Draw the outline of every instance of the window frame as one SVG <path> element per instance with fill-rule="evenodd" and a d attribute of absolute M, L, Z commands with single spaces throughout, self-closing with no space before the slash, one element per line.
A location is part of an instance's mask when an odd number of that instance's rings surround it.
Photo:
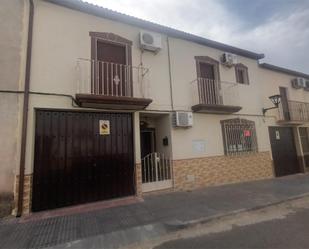
<path fill-rule="evenodd" d="M 237 118 L 232 119 L 220 120 L 221 125 L 223 142 L 224 150 L 225 155 L 239 155 L 251 153 L 258 153 L 258 145 L 256 131 L 255 122 L 250 120 Z M 244 133 L 247 129 L 250 133 L 249 138 L 250 136 L 250 140 L 246 140 Z M 236 130 L 239 129 L 239 134 L 235 133 L 235 129 Z M 227 134 L 228 131 L 233 131 L 229 134 Z M 230 149 L 232 145 L 233 149 Z M 241 148 L 238 146 L 241 145 Z M 236 147 L 233 146 L 236 145 Z"/>
<path fill-rule="evenodd" d="M 238 84 L 249 85 L 250 83 L 248 69 L 248 67 L 241 63 L 239 63 L 235 65 L 235 75 L 236 81 Z M 238 71 L 242 71 L 243 78 L 243 82 L 241 82 Z"/>
<path fill-rule="evenodd" d="M 124 46 L 126 51 L 126 64 L 128 65 L 132 65 L 132 41 L 120 36 L 113 33 L 105 32 L 89 32 L 89 34 L 91 38 L 91 59 L 93 60 L 97 60 L 97 43 L 100 42 L 106 43 L 110 43 L 121 46 Z"/>
<path fill-rule="evenodd" d="M 214 79 L 219 85 L 220 88 L 220 69 L 219 65 L 220 65 L 219 61 L 216 60 L 208 56 L 194 56 L 196 68 L 196 72 L 197 78 L 200 78 L 201 76 L 201 69 L 200 65 L 201 63 L 208 64 L 214 67 L 214 73 L 215 79 Z"/>

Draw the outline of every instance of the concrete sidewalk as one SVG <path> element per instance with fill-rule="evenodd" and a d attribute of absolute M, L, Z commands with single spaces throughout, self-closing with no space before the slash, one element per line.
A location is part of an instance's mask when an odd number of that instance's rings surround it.
<path fill-rule="evenodd" d="M 36 220 L 25 221 L 21 219 L 6 220 L 0 221 L 0 248 L 41 248 L 45 247 L 62 248 L 66 247 L 75 248 L 116 248 L 163 235 L 170 232 L 226 215 L 242 211 L 260 208 L 309 194 L 309 175 L 296 175 L 288 177 L 266 180 L 207 188 L 189 192 L 181 192 L 156 195 L 146 197 L 144 202 L 136 203 L 129 205 L 65 216 Z"/>

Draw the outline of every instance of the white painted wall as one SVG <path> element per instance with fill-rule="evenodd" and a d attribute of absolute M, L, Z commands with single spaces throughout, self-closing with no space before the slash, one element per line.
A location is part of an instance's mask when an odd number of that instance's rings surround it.
<path fill-rule="evenodd" d="M 138 28 L 89 15 L 75 11 L 42 1 L 35 1 L 36 9 L 35 16 L 33 46 L 32 77 L 32 88 L 37 91 L 56 92 L 71 94 L 75 94 L 77 89 L 75 69 L 77 58 L 83 58 L 90 59 L 90 54 L 91 46 L 89 32 L 111 32 L 133 41 L 132 52 L 132 62 L 133 66 L 137 66 L 142 62 L 144 66 L 150 69 L 148 77 L 151 83 L 150 87 L 151 95 L 153 102 L 149 109 L 170 109 L 170 98 L 169 91 L 162 91 L 162 86 L 168 86 L 168 66 L 167 53 L 161 52 L 156 55 L 152 53 L 146 52 L 142 54 L 138 42 L 140 28 Z M 165 38 L 163 35 L 163 51 L 166 51 L 166 45 Z"/>
<path fill-rule="evenodd" d="M 172 75 L 174 94 L 175 109 L 185 110 L 189 110 L 194 103 L 192 101 L 192 84 L 189 83 L 197 78 L 196 65 L 194 57 L 197 56 L 208 56 L 218 61 L 219 61 L 224 51 L 219 50 L 200 45 L 191 42 L 173 38 L 170 38 L 170 47 Z M 237 56 L 238 62 L 246 65 L 248 69 L 250 84 L 248 85 L 238 84 L 236 89 L 229 92 L 234 95 L 235 104 L 244 107 L 239 113 L 254 114 L 261 114 L 262 104 L 259 97 L 260 91 L 258 73 L 258 66 L 256 60 L 246 58 L 241 56 Z M 236 82 L 235 69 L 234 67 L 229 68 L 220 64 L 219 68 L 221 81 L 225 82 L 234 83 Z"/>
<path fill-rule="evenodd" d="M 201 157 L 212 156 L 224 155 L 224 151 L 223 140 L 220 121 L 226 119 L 234 118 L 238 117 L 250 120 L 255 122 L 257 137 L 258 147 L 258 151 L 262 152 L 270 150 L 270 145 L 268 135 L 268 130 L 267 126 L 269 123 L 269 119 L 261 117 L 250 116 L 222 115 L 214 115 L 198 114 L 194 114 L 194 124 L 192 128 L 182 129 L 184 128 L 175 128 L 172 130 L 173 150 L 173 158 L 176 159 L 197 158 Z M 201 152 L 195 150 L 193 144 L 198 140 L 205 143 L 205 150 Z"/>
<path fill-rule="evenodd" d="M 35 0 L 35 10 L 31 81 L 31 90 L 35 91 L 70 94 L 75 95 L 77 87 L 75 69 L 77 58 L 90 58 L 91 45 L 89 31 L 102 32 L 111 32 L 133 41 L 132 52 L 133 65 L 137 66 L 141 63 L 149 69 L 150 95 L 154 102 L 146 110 L 153 111 L 172 111 L 170 95 L 169 72 L 167 41 L 167 37 L 162 34 L 162 50 L 156 55 L 149 52 L 141 53 L 138 40 L 140 28 L 97 17 L 45 2 Z M 178 159 L 217 155 L 223 155 L 223 147 L 220 120 L 238 116 L 220 115 L 194 114 L 194 126 L 189 129 L 176 129 L 172 128 L 169 136 L 174 160 Z M 176 110 L 190 110 L 192 105 L 192 89 L 189 82 L 197 78 L 194 56 L 209 56 L 218 61 L 223 52 L 187 41 L 169 37 L 174 105 Z M 259 151 L 265 151 L 269 150 L 267 127 L 268 118 L 264 119 L 255 115 L 261 115 L 261 111 L 264 104 L 260 97 L 261 93 L 259 69 L 255 60 L 238 56 L 239 61 L 247 66 L 249 70 L 250 85 L 238 85 L 239 90 L 237 101 L 243 108 L 240 112 L 244 118 L 256 121 L 258 140 Z M 71 100 L 64 97 L 41 96 L 31 95 L 30 100 L 26 166 L 26 173 L 31 173 L 33 169 L 34 142 L 35 126 L 35 108 L 53 108 L 72 109 Z M 227 68 L 220 65 L 220 76 L 222 81 L 235 82 L 235 68 Z M 140 150 L 138 129 L 139 125 L 139 117 L 135 114 L 135 156 L 138 163 Z M 192 150 L 192 140 L 206 140 L 206 152 L 197 154 Z M 168 125 L 168 120 L 163 118 L 162 123 Z"/>
<path fill-rule="evenodd" d="M 27 9 L 28 7 L 23 0 L 2 0 L 0 10 L 0 32 L 1 36 L 0 43 L 0 90 L 7 90 L 16 91 L 21 90 L 23 86 L 24 72 L 25 46 L 26 37 L 24 32 L 27 27 Z M 0 93 L 0 179 L 0 194 L 4 192 L 13 192 L 14 175 L 17 171 L 19 164 L 20 138 L 20 130 L 21 104 L 23 99 L 21 95 L 12 93 Z"/>

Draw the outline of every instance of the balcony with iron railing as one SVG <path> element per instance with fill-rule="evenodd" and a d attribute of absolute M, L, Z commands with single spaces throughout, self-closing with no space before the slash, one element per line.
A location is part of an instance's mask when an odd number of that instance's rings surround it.
<path fill-rule="evenodd" d="M 117 109 L 128 109 L 137 110 L 144 109 L 153 101 L 149 97 L 149 77 L 148 79 L 149 70 L 141 66 L 135 66 L 115 63 L 102 61 L 79 58 L 76 65 L 77 84 L 76 97 L 77 102 L 83 107 L 87 107 Z"/>
<path fill-rule="evenodd" d="M 192 88 L 193 100 L 192 110 L 195 112 L 207 113 L 216 114 L 229 114 L 237 112 L 243 108 L 239 104 L 239 84 L 234 82 L 217 81 L 212 79 L 202 78 L 198 78 L 191 82 L 190 83 Z"/>
<path fill-rule="evenodd" d="M 300 124 L 305 122 L 309 122 L 309 103 L 297 101 L 288 100 L 282 104 L 282 101 L 279 105 L 279 122 L 291 123 Z"/>

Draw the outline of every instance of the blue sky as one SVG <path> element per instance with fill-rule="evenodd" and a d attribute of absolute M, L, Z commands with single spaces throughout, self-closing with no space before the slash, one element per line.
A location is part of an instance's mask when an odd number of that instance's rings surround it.
<path fill-rule="evenodd" d="M 257 52 L 266 54 L 266 58 L 262 61 L 304 72 L 309 74 L 309 0 L 150 0 L 86 0 L 89 2 L 127 14 L 185 31 L 211 39 Z"/>

